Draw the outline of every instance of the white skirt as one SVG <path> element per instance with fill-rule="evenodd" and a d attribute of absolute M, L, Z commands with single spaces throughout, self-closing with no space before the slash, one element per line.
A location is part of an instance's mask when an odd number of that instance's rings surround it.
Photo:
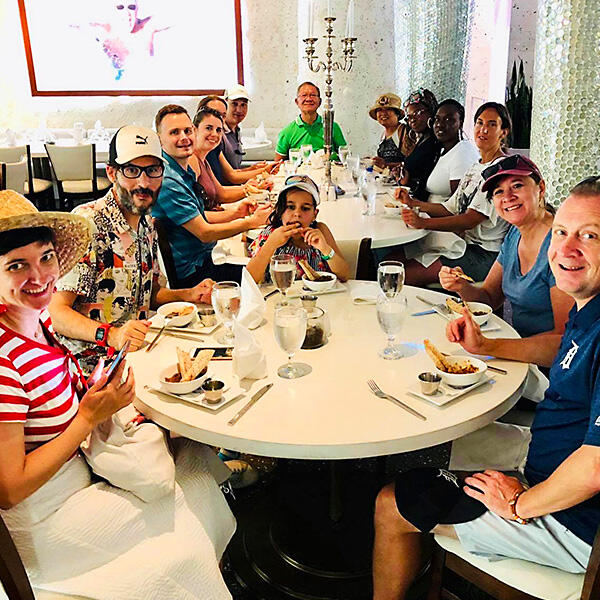
<path fill-rule="evenodd" d="M 67 462 L 54 477 L 32 495 L 2 515 L 15 542 L 34 588 L 100 600 L 148 600 L 152 599 L 211 600 L 232 599 L 220 573 L 218 563 L 235 529 L 235 520 L 209 469 L 210 449 L 189 440 L 178 439 L 179 449 L 176 455 L 176 483 L 174 492 L 152 503 L 145 503 L 132 494 L 105 483 L 91 484 L 89 469 L 84 459 L 78 456 Z"/>

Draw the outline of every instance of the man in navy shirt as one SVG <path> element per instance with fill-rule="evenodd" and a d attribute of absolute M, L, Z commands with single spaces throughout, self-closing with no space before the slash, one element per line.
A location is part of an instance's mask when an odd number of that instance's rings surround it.
<path fill-rule="evenodd" d="M 543 400 L 538 406 L 531 430 L 532 436 L 523 479 L 490 470 L 461 479 L 456 474 L 439 469 L 417 469 L 401 475 L 379 493 L 376 508 L 374 562 L 374 596 L 375 600 L 404 598 L 420 566 L 421 534 L 431 532 L 458 538 L 468 551 L 493 559 L 508 557 L 519 558 L 573 572 L 585 572 L 596 530 L 600 525 L 600 347 L 600 177 L 586 179 L 576 186 L 558 210 L 553 226 L 548 258 L 558 288 L 572 296 L 575 302 L 559 347 L 558 336 L 548 336 L 548 344 L 537 343 L 537 349 L 525 340 L 515 341 L 513 358 L 534 362 L 544 364 L 552 352 L 557 353 L 550 372 L 550 385 Z M 449 338 L 470 348 L 482 339 L 479 329 L 467 312 L 449 328 Z"/>
<path fill-rule="evenodd" d="M 220 281 L 227 279 L 240 280 L 242 270 L 232 265 L 213 265 L 211 252 L 217 240 L 224 239 L 264 225 L 271 211 L 270 207 L 258 207 L 254 213 L 249 214 L 249 205 L 241 203 L 237 208 L 216 213 L 205 211 L 203 191 L 197 183 L 195 174 L 189 165 L 189 158 L 193 153 L 195 128 L 186 110 L 179 105 L 167 105 L 159 110 L 155 119 L 156 129 L 162 145 L 165 168 L 162 187 L 152 213 L 155 218 L 159 218 L 164 224 L 172 251 L 178 278 L 178 287 L 190 287 L 207 277 Z"/>

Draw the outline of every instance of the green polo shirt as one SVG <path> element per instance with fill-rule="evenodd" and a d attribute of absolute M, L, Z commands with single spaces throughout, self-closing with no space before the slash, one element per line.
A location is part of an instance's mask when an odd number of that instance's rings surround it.
<path fill-rule="evenodd" d="M 300 148 L 302 145 L 311 144 L 314 151 L 324 148 L 323 119 L 319 114 L 314 123 L 309 125 L 302 120 L 300 115 L 280 132 L 277 144 L 276 151 L 279 154 L 287 157 L 290 149 Z M 338 147 L 346 145 L 346 141 L 338 124 L 334 121 L 333 128 L 333 152 L 337 153 Z"/>

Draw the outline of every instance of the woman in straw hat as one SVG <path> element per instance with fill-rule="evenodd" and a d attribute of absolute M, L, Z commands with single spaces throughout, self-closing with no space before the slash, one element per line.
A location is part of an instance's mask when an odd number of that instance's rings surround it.
<path fill-rule="evenodd" d="M 386 167 L 392 168 L 401 164 L 414 148 L 416 142 L 409 137 L 409 128 L 402 120 L 405 115 L 400 97 L 390 92 L 379 96 L 375 103 L 369 110 L 369 116 L 385 128 L 377 151 L 377 155 L 373 160 L 374 165 L 382 169 Z"/>
<path fill-rule="evenodd" d="M 67 213 L 38 212 L 34 205 L 14 191 L 0 191 L 0 457 L 0 513 L 10 531 L 34 588 L 97 599 L 147 597 L 157 594 L 166 598 L 231 598 L 218 571 L 218 560 L 234 529 L 234 520 L 214 480 L 208 473 L 206 459 L 184 443 L 176 459 L 176 485 L 173 493 L 148 503 L 105 482 L 92 484 L 88 465 L 77 450 L 94 428 L 133 400 L 136 388 L 131 370 L 123 382 L 124 362 L 109 383 L 101 364 L 87 383 L 73 355 L 56 340 L 47 310 L 57 279 L 71 269 L 88 249 L 91 225 L 85 218 Z M 180 478 L 184 464 L 186 477 Z"/>

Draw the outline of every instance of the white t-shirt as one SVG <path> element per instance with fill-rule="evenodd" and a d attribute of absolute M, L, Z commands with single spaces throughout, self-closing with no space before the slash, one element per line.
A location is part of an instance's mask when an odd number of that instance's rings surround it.
<path fill-rule="evenodd" d="M 503 156 L 484 164 L 477 162 L 470 167 L 461 180 L 457 189 L 451 197 L 443 204 L 446 209 L 453 214 L 463 214 L 470 208 L 486 216 L 485 220 L 473 228 L 464 232 L 464 238 L 467 244 L 476 244 L 489 251 L 499 252 L 504 237 L 510 225 L 497 215 L 493 202 L 487 199 L 487 193 L 480 191 L 484 181 L 480 174 L 489 166 L 505 157 Z"/>
<path fill-rule="evenodd" d="M 438 203 L 446 202 L 451 195 L 450 180 L 461 180 L 468 169 L 479 160 L 479 153 L 475 146 L 467 140 L 461 140 L 452 148 L 448 152 L 441 155 L 427 181 L 426 191 L 430 194 L 428 201 Z"/>

